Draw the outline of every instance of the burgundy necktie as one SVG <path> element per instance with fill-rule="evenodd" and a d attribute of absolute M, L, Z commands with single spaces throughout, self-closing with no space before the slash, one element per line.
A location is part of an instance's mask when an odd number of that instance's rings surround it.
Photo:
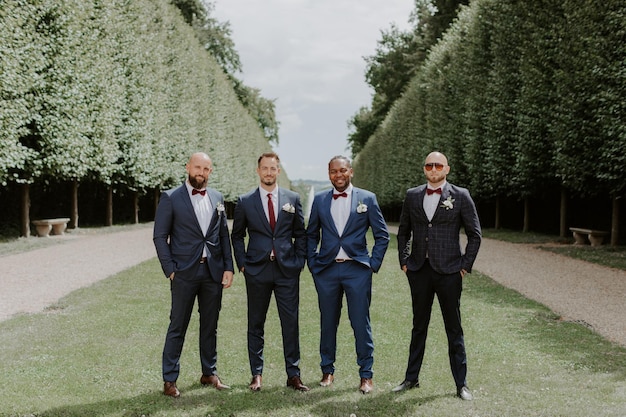
<path fill-rule="evenodd" d="M 275 215 L 274 206 L 272 200 L 272 195 L 273 194 L 269 193 L 267 194 L 268 200 L 268 209 L 270 228 L 271 226 L 272 231 L 274 231 L 276 222 Z"/>
<path fill-rule="evenodd" d="M 347 197 L 347 193 L 345 192 L 341 192 L 343 193 L 339 193 L 333 194 L 333 199 L 335 200 L 339 198 L 340 197 Z"/>
<path fill-rule="evenodd" d="M 199 195 L 205 196 L 206 192 L 206 190 L 199 190 L 194 188 L 193 190 L 192 188 L 192 195 L 201 194 Z"/>
<path fill-rule="evenodd" d="M 442 192 L 441 188 L 433 189 L 427 188 L 426 191 L 427 191 L 427 195 L 432 195 L 433 193 L 442 194 Z"/>

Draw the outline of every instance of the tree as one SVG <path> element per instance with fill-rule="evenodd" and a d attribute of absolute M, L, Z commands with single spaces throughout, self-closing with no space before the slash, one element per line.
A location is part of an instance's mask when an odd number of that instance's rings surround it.
<path fill-rule="evenodd" d="M 361 107 L 358 112 L 354 114 L 348 122 L 350 129 L 348 140 L 353 156 L 357 155 L 371 136 L 386 117 L 392 105 L 403 93 L 408 83 L 414 76 L 428 55 L 429 50 L 436 44 L 458 13 L 459 6 L 470 2 L 466 0 L 416 0 L 414 9 L 409 20 L 413 27 L 410 31 L 401 31 L 393 23 L 390 29 L 381 31 L 382 38 L 378 42 L 375 54 L 364 58 L 367 63 L 365 77 L 366 81 L 374 91 L 371 107 Z"/>

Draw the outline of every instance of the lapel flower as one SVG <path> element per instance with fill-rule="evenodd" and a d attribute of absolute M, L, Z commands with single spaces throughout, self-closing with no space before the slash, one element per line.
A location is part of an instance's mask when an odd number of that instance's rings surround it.
<path fill-rule="evenodd" d="M 360 201 L 359 200 L 356 210 L 358 214 L 359 212 L 359 214 L 367 212 L 368 207 L 367 206 L 367 205 Z"/>
<path fill-rule="evenodd" d="M 217 204 L 216 209 L 218 213 L 222 213 L 226 210 L 225 209 L 224 205 L 221 202 Z"/>
<path fill-rule="evenodd" d="M 446 200 L 444 200 L 440 206 L 441 207 L 446 209 L 447 210 L 453 209 L 453 203 L 455 200 L 450 196 L 448 196 Z"/>
<path fill-rule="evenodd" d="M 282 210 L 289 213 L 295 213 L 295 208 L 292 204 L 288 203 L 287 203 L 282 206 Z"/>

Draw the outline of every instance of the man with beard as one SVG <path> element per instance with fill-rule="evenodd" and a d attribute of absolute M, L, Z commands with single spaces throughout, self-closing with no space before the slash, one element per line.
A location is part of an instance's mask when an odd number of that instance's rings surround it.
<path fill-rule="evenodd" d="M 449 183 L 446 178 L 450 170 L 446 156 L 438 151 L 427 154 L 423 168 L 427 183 L 407 190 L 401 214 L 397 237 L 400 267 L 407 276 L 412 298 L 413 325 L 407 366 L 404 381 L 391 391 L 400 392 L 419 386 L 419 374 L 422 366 L 433 301 L 437 294 L 448 342 L 449 362 L 457 390 L 457 396 L 464 400 L 472 400 L 473 396 L 467 386 L 466 378 L 467 370 L 465 343 L 461 320 L 460 304 L 463 278 L 470 273 L 478 252 L 482 237 L 479 219 L 475 205 L 467 189 Z M 462 251 L 459 235 L 462 227 L 467 237 L 466 249 Z"/>
<path fill-rule="evenodd" d="M 155 216 L 153 239 L 163 272 L 170 282 L 171 298 L 170 322 L 163 351 L 162 366 L 164 385 L 164 394 L 176 398 L 180 396 L 176 383 L 180 370 L 180 359 L 186 333 L 196 298 L 198 302 L 200 329 L 200 355 L 202 371 L 201 384 L 212 386 L 219 390 L 230 388 L 221 382 L 216 370 L 217 355 L 216 336 L 223 289 L 231 286 L 234 272 L 230 241 L 222 193 L 206 187 L 212 170 L 212 161 L 206 153 L 194 153 L 185 167 L 189 178 L 184 184 L 174 189 L 162 193 Z"/>
<path fill-rule="evenodd" d="M 299 365 L 300 359 L 299 330 L 299 277 L 305 263 L 306 249 L 304 222 L 300 198 L 297 193 L 277 186 L 277 179 L 280 173 L 280 161 L 278 155 L 272 152 L 262 154 L 258 160 L 257 173 L 260 179 L 260 185 L 248 193 L 239 197 L 234 213 L 232 237 L 235 260 L 238 268 L 245 276 L 247 295 L 248 319 L 248 352 L 252 378 L 249 388 L 253 391 L 261 391 L 264 362 L 264 324 L 273 291 L 275 297 L 282 330 L 284 359 L 287 376 L 287 386 L 299 391 L 310 390 L 301 382 Z M 246 234 L 249 236 L 247 248 L 245 244 Z"/>
<path fill-rule="evenodd" d="M 375 194 L 352 185 L 353 170 L 349 159 L 344 156 L 335 156 L 330 161 L 328 167 L 329 178 L 333 186 L 331 190 L 319 192 L 315 195 L 307 229 L 307 261 L 316 287 L 321 318 L 320 363 L 322 374 L 320 385 L 324 387 L 330 386 L 334 380 L 337 332 L 341 314 L 343 296 L 345 293 L 349 319 L 354 333 L 360 380 L 359 391 L 368 395 L 373 389 L 373 361 L 374 345 L 370 317 L 373 273 L 379 271 L 389 243 L 389 233 Z M 370 256 L 367 245 L 367 233 L 371 229 L 374 240 Z"/>

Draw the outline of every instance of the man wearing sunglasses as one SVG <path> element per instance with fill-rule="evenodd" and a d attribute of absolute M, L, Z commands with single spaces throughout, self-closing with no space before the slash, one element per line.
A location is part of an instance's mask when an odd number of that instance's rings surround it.
<path fill-rule="evenodd" d="M 461 325 L 460 304 L 463 277 L 470 272 L 481 243 L 481 229 L 475 205 L 467 189 L 448 183 L 446 177 L 450 170 L 447 159 L 442 153 L 432 152 L 426 158 L 423 169 L 428 183 L 408 190 L 403 204 L 397 238 L 400 264 L 408 279 L 412 298 L 413 323 L 407 368 L 404 381 L 392 390 L 399 392 L 419 386 L 419 373 L 422 365 L 433 300 L 436 294 L 440 305 L 448 341 L 450 365 L 457 390 L 457 396 L 464 400 L 472 400 L 473 396 L 467 386 L 466 377 L 467 369 L 463 330 Z M 465 231 L 468 243 L 462 252 L 459 235 L 461 226 Z"/>

